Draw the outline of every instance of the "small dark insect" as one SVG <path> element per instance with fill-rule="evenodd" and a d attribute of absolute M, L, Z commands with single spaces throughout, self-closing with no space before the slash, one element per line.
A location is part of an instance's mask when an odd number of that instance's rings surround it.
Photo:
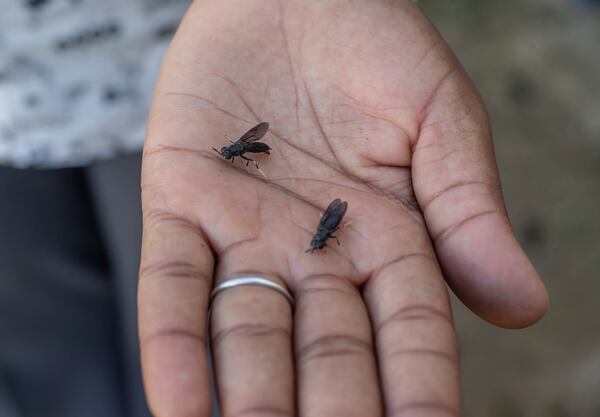
<path fill-rule="evenodd" d="M 222 147 L 220 151 L 214 148 L 215 151 L 226 159 L 232 159 L 232 164 L 236 156 L 238 156 L 247 161 L 246 166 L 251 162 L 253 162 L 259 172 L 264 175 L 255 160 L 243 156 L 246 153 L 263 153 L 270 154 L 271 148 L 266 144 L 258 141 L 265 135 L 269 127 L 269 123 L 265 122 L 262 122 L 251 129 L 235 142 L 228 146 Z"/>
<path fill-rule="evenodd" d="M 329 205 L 323 214 L 316 232 L 310 244 L 312 247 L 305 252 L 314 252 L 315 250 L 319 250 L 327 246 L 326 241 L 330 238 L 335 238 L 339 246 L 340 243 L 338 238 L 332 234 L 339 229 L 339 226 L 344 216 L 347 209 L 348 203 L 337 198 Z"/>

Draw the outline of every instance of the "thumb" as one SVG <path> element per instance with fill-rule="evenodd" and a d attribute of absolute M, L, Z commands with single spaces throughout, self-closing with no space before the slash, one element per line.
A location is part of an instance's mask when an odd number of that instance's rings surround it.
<path fill-rule="evenodd" d="M 548 305 L 548 295 L 537 273 L 515 238 L 504 205 L 492 146 L 489 123 L 484 107 L 474 87 L 463 69 L 459 67 L 448 75 L 435 91 L 423 114 L 420 133 L 413 150 L 412 171 L 414 189 L 449 285 L 464 304 L 487 321 L 502 327 L 515 328 L 528 326 L 542 317 Z"/>

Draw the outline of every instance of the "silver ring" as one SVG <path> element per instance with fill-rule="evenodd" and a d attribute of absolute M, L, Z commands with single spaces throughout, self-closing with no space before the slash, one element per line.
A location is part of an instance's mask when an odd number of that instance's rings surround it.
<path fill-rule="evenodd" d="M 217 294 L 227 289 L 239 286 L 254 285 L 266 287 L 276 291 L 284 296 L 288 300 L 293 310 L 294 306 L 294 300 L 287 288 L 277 283 L 267 279 L 259 277 L 241 277 L 237 278 L 234 278 L 224 281 L 212 290 L 210 298 L 210 303 L 212 304 Z"/>

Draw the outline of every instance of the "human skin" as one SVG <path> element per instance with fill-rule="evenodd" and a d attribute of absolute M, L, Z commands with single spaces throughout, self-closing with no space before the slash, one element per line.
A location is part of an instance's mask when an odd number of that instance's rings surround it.
<path fill-rule="evenodd" d="M 223 416 L 444 416 L 460 414 L 457 343 L 449 305 L 446 283 L 471 310 L 493 324 L 513 329 L 530 325 L 543 316 L 548 300 L 543 284 L 513 235 L 503 204 L 487 115 L 476 89 L 440 35 L 412 1 L 350 0 L 195 0 L 165 57 L 155 92 L 144 152 L 142 187 L 144 230 L 139 289 L 139 313 L 143 371 L 149 405 L 157 417 L 208 416 L 211 408 L 206 344 L 209 294 L 214 285 L 234 276 L 259 275 L 289 287 L 296 301 L 294 312 L 280 293 L 261 287 L 238 287 L 219 294 L 212 307 L 211 330 L 214 365 Z M 270 155 L 255 155 L 265 177 L 239 159 L 233 166 L 214 152 L 263 120 L 272 124 L 263 141 L 273 148 Z M 332 239 L 323 251 L 306 253 L 322 212 L 334 198 L 348 201 L 347 226 L 337 232 L 341 247 Z"/>

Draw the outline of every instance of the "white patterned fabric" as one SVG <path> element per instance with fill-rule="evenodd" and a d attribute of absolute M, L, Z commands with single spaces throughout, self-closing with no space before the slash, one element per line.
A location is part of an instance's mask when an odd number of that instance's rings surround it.
<path fill-rule="evenodd" d="M 0 164 L 22 167 L 55 167 L 80 166 L 94 160 L 141 148 L 152 90 L 161 57 L 190 0 L 0 0 Z"/>

